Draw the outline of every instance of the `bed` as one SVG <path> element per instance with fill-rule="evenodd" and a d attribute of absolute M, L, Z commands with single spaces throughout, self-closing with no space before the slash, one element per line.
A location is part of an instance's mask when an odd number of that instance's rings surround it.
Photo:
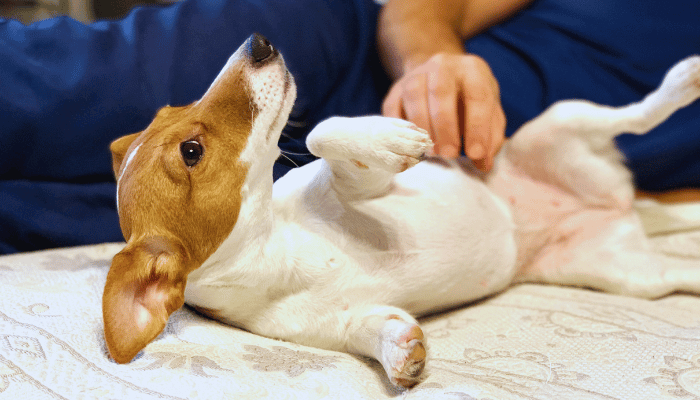
<path fill-rule="evenodd" d="M 584 289 L 526 284 L 516 285 L 497 295 L 472 305 L 420 319 L 428 338 L 429 358 L 424 381 L 408 391 L 392 388 L 377 362 L 358 356 L 322 350 L 265 338 L 210 320 L 186 307 L 174 313 L 164 332 L 129 364 L 119 366 L 108 358 L 102 333 L 101 294 L 111 258 L 124 245 L 120 242 L 0 256 L 0 400 L 9 399 L 323 399 L 537 399 L 700 399 L 700 297 L 687 294 L 676 294 L 655 300 L 622 297 Z M 655 248 L 700 260 L 700 203 L 664 206 L 648 201 L 637 204 Z"/>

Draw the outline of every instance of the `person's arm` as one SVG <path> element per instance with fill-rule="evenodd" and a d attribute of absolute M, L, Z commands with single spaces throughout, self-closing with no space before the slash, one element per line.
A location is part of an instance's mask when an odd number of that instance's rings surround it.
<path fill-rule="evenodd" d="M 506 19 L 529 4 L 533 0 L 503 0 L 495 2 L 491 0 L 390 0 L 383 8 L 380 14 L 378 28 L 378 43 L 381 56 L 387 70 L 392 78 L 396 79 L 425 62 L 434 55 L 439 53 L 456 54 L 466 54 L 463 41 Z"/>
<path fill-rule="evenodd" d="M 435 144 L 435 152 L 447 158 L 457 157 L 461 146 L 480 169 L 487 170 L 491 168 L 493 158 L 504 141 L 505 119 L 501 106 L 498 85 L 485 60 L 465 52 L 463 41 L 509 17 L 533 0 L 506 0 L 495 2 L 488 0 L 391 0 L 382 9 L 378 26 L 378 48 L 385 67 L 392 78 L 397 80 L 387 96 L 383 108 L 384 115 L 408 119 L 430 132 Z"/>

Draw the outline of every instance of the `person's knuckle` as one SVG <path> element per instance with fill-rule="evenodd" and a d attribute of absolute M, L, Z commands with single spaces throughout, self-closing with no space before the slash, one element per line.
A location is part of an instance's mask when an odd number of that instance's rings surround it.
<path fill-rule="evenodd" d="M 403 89 L 403 96 L 405 99 L 412 100 L 418 98 L 422 96 L 425 90 L 425 83 L 418 79 L 409 79 L 404 82 Z"/>
<path fill-rule="evenodd" d="M 493 91 L 489 86 L 484 84 L 483 82 L 479 82 L 471 85 L 464 93 L 465 100 L 469 102 L 473 102 L 490 103 L 494 101 L 495 97 Z"/>
<path fill-rule="evenodd" d="M 456 61 L 453 55 L 443 53 L 439 53 L 431 57 L 426 64 L 427 70 L 433 73 L 437 73 L 442 75 L 453 74 L 462 67 Z"/>
<path fill-rule="evenodd" d="M 428 64 L 435 65 L 439 65 L 443 64 L 446 60 L 448 56 L 444 53 L 438 53 L 433 55 L 428 59 Z"/>
<path fill-rule="evenodd" d="M 452 84 L 447 80 L 440 77 L 435 77 L 430 81 L 429 88 L 429 94 L 439 101 L 450 97 L 455 91 L 455 87 L 453 83 Z"/>
<path fill-rule="evenodd" d="M 487 63 L 484 59 L 477 55 L 473 54 L 468 54 L 462 59 L 463 62 L 468 68 L 475 69 L 489 68 Z"/>

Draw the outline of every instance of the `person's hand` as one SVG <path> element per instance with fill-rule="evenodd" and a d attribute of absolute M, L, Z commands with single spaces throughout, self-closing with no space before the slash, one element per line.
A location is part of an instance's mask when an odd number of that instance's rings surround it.
<path fill-rule="evenodd" d="M 489 171 L 493 165 L 493 159 L 505 140 L 505 116 L 500 103 L 500 97 L 498 84 L 488 64 L 480 57 L 468 54 L 443 54 L 433 55 L 429 60 L 408 71 L 393 85 L 383 103 L 382 114 L 386 116 L 406 119 L 429 132 L 435 145 L 434 153 L 448 159 L 458 157 L 462 146 L 466 154 L 481 171 Z"/>

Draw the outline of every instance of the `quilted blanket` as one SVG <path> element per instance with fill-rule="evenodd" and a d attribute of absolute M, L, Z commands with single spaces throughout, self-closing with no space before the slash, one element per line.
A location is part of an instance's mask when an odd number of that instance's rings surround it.
<path fill-rule="evenodd" d="M 499 399 L 700 399 L 700 296 L 677 294 L 653 301 L 606 294 L 583 289 L 520 284 L 479 303 L 421 319 L 430 351 L 425 380 L 407 392 L 391 387 L 378 363 L 362 357 L 311 348 L 261 337 L 202 317 L 187 307 L 173 314 L 164 332 L 128 365 L 118 365 L 108 358 L 102 332 L 101 295 L 111 258 L 124 245 L 116 243 L 12 255 L 0 257 L 0 400 L 11 399 L 299 399 Z M 661 211 L 659 207 L 639 205 L 656 248 L 700 258 L 700 206 L 694 205 Z"/>

